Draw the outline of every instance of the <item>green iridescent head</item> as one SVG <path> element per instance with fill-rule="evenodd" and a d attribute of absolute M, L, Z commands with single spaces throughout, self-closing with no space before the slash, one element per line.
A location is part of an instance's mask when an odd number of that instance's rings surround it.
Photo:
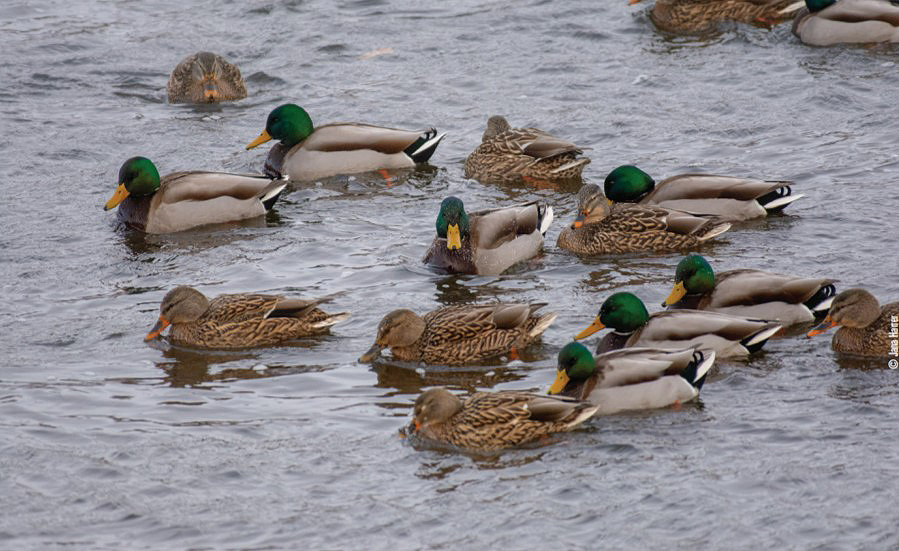
<path fill-rule="evenodd" d="M 680 261 L 676 269 L 674 288 L 663 304 L 665 306 L 675 304 L 688 294 L 703 294 L 713 291 L 715 284 L 715 276 L 712 268 L 703 256 L 694 253 L 686 256 Z"/>
<path fill-rule="evenodd" d="M 108 200 L 104 208 L 106 210 L 114 208 L 129 196 L 142 197 L 152 195 L 160 188 L 160 176 L 154 164 L 148 158 L 137 156 L 125 161 L 120 169 L 118 177 L 118 186 L 112 198 Z"/>
<path fill-rule="evenodd" d="M 252 142 L 245 147 L 250 149 L 273 139 L 280 140 L 282 145 L 289 148 L 307 138 L 313 131 L 313 126 L 310 115 L 302 108 L 294 104 L 284 104 L 271 111 L 267 119 L 265 130 Z"/>
<path fill-rule="evenodd" d="M 559 371 L 564 371 L 570 380 L 576 382 L 581 382 L 596 374 L 596 364 L 592 353 L 581 343 L 574 341 L 567 344 L 559 351 L 557 365 Z"/>
<path fill-rule="evenodd" d="M 834 4 L 837 0 L 806 0 L 806 6 L 809 11 L 813 13 L 824 9 Z"/>
<path fill-rule="evenodd" d="M 452 250 L 457 249 L 461 249 L 463 239 L 468 237 L 470 233 L 469 221 L 462 201 L 456 197 L 450 196 L 442 201 L 436 221 L 436 228 L 438 237 L 447 239 L 447 247 Z"/>
<path fill-rule="evenodd" d="M 612 201 L 619 202 L 637 202 L 644 196 L 653 191 L 655 184 L 654 180 L 645 172 L 633 165 L 624 165 L 618 167 L 609 173 L 604 182 L 604 191 L 607 198 Z"/>
<path fill-rule="evenodd" d="M 638 329 L 648 322 L 649 316 L 644 304 L 637 296 L 627 292 L 619 292 L 608 297 L 601 306 L 598 316 L 603 325 L 621 333 L 629 333 Z"/>

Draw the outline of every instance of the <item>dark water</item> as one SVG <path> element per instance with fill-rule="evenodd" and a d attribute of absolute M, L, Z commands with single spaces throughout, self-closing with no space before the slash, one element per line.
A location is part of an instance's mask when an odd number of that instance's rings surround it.
<path fill-rule="evenodd" d="M 652 306 L 666 297 L 678 255 L 635 255 L 582 262 L 553 246 L 574 207 L 572 190 L 484 186 L 461 177 L 464 157 L 476 146 L 488 115 L 504 113 L 514 125 L 536 126 L 593 148 L 585 179 L 598 183 L 609 169 L 629 161 L 661 177 L 690 170 L 795 180 L 805 197 L 783 215 L 743 225 L 703 251 L 717 268 L 756 267 L 790 273 L 837 277 L 842 287 L 862 285 L 883 299 L 897 300 L 896 213 L 899 209 L 899 80 L 893 48 L 808 48 L 794 40 L 786 24 L 771 31 L 735 25 L 703 38 L 678 38 L 657 33 L 640 6 L 624 2 L 455 2 L 426 7 L 397 1 L 313 2 L 170 2 L 8 2 L 0 5 L 0 183 L 0 268 L 2 275 L 0 402 L 0 549 L 535 548 L 810 548 L 896 547 L 897 374 L 880 363 L 836 359 L 827 339 L 780 338 L 752 361 L 721 364 L 698 402 L 680 409 L 603 418 L 545 448 L 511 451 L 489 460 L 412 448 L 397 435 L 422 387 L 545 389 L 554 377 L 554 352 L 592 318 L 602 300 L 614 290 L 634 290 Z M 123 231 L 100 206 L 111 195 L 120 162 L 137 153 L 154 159 L 162 173 L 186 169 L 258 171 L 266 149 L 244 151 L 272 107 L 289 100 L 300 103 L 320 122 L 355 120 L 415 129 L 432 125 L 450 133 L 427 168 L 394 175 L 391 188 L 375 174 L 292 188 L 266 220 L 169 236 L 140 236 Z M 354 361 L 372 342 L 377 321 L 394 306 L 426 311 L 443 304 L 495 299 L 548 301 L 560 317 L 522 361 L 460 372 L 414 370 L 389 364 L 361 365 Z M 203 353 L 142 343 L 166 290 L 187 282 L 210 294 L 253 290 L 312 296 L 340 293 L 332 308 L 354 313 L 327 336 L 284 347 L 236 353 Z M 557 217 L 542 258 L 501 277 L 440 277 L 420 266 L 440 199 L 456 193 L 474 208 L 540 198 L 555 205 Z M 219 52 L 242 67 L 250 95 L 246 100 L 209 109 L 165 103 L 166 76 L 178 60 L 200 48 Z M 393 53 L 363 59 L 382 47 Z"/>

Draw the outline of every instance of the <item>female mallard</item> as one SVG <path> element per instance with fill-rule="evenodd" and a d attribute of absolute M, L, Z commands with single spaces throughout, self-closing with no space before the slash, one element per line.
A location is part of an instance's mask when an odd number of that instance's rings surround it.
<path fill-rule="evenodd" d="M 623 165 L 610 172 L 604 182 L 604 193 L 610 201 L 655 206 L 680 210 L 700 215 L 714 215 L 730 221 L 738 221 L 765 216 L 769 213 L 779 211 L 804 195 L 793 195 L 790 181 L 771 181 L 704 174 L 682 174 L 665 179 L 658 184 L 645 172 L 632 165 Z"/>
<path fill-rule="evenodd" d="M 265 165 L 266 173 L 275 177 L 285 177 L 290 180 L 306 181 L 338 175 L 380 170 L 412 167 L 429 159 L 446 133 L 438 134 L 434 128 L 424 132 L 401 130 L 356 123 L 333 123 L 314 128 L 309 114 L 302 108 L 294 104 L 285 104 L 270 112 L 264 131 L 245 148 L 250 149 L 273 139 L 281 140 L 271 150 Z"/>
<path fill-rule="evenodd" d="M 835 326 L 841 326 L 834 335 L 832 341 L 832 348 L 841 353 L 863 356 L 882 357 L 888 356 L 895 357 L 899 356 L 899 302 L 894 302 L 881 306 L 876 298 L 869 292 L 858 288 L 843 291 L 834 298 L 828 315 L 820 325 L 808 333 L 809 337 L 822 333 Z"/>
<path fill-rule="evenodd" d="M 571 342 L 564 346 L 558 354 L 558 370 L 556 378 L 549 390 L 549 394 L 559 394 L 587 401 L 598 406 L 597 414 L 604 415 L 623 411 L 659 408 L 686 402 L 696 398 L 715 359 L 715 351 L 690 348 L 679 350 L 667 350 L 652 348 L 629 348 L 610 351 L 595 357 L 581 343 Z"/>
<path fill-rule="evenodd" d="M 802 1 L 790 0 L 657 0 L 650 13 L 650 18 L 656 26 L 665 31 L 690 33 L 707 30 L 722 22 L 732 21 L 770 26 L 788 20 L 802 5 Z M 641 0 L 630 0 L 629 4 L 636 4 Z"/>
<path fill-rule="evenodd" d="M 703 256 L 691 253 L 681 260 L 676 269 L 674 288 L 662 306 L 720 312 L 728 314 L 779 321 L 785 325 L 809 322 L 826 313 L 835 293 L 833 279 L 817 278 L 802 278 L 749 269 L 731 270 L 716 274 Z"/>
<path fill-rule="evenodd" d="M 347 318 L 349 313 L 327 314 L 316 306 L 328 299 L 311 300 L 289 299 L 280 296 L 260 294 L 231 294 L 221 295 L 211 300 L 190 286 L 179 286 L 168 292 L 162 300 L 159 319 L 144 340 L 150 340 L 158 336 L 171 324 L 170 338 L 177 343 L 200 348 L 217 349 L 231 349 L 268 346 L 311 335 L 325 333 L 330 326 Z"/>
<path fill-rule="evenodd" d="M 715 351 L 719 359 L 744 356 L 761 348 L 768 339 L 781 329 L 781 324 L 764 320 L 747 318 L 714 312 L 694 310 L 675 310 L 659 312 L 649 315 L 642 301 L 632 293 L 620 292 L 612 295 L 604 301 L 597 316 L 591 325 L 576 335 L 574 339 L 582 339 L 606 327 L 614 329 L 601 340 L 595 352 L 600 353 L 627 347 L 683 348 L 688 347 L 710 348 Z"/>
<path fill-rule="evenodd" d="M 239 69 L 220 56 L 209 52 L 199 52 L 182 60 L 175 68 L 171 74 L 167 85 L 168 99 L 170 103 L 208 103 L 242 99 L 248 95 Z"/>
<path fill-rule="evenodd" d="M 591 417 L 598 408 L 589 403 L 568 398 L 537 395 L 525 392 L 505 391 L 488 393 L 480 392 L 462 400 L 441 386 L 424 391 L 415 401 L 413 419 L 415 433 L 427 439 L 478 452 L 495 451 L 529 443 L 558 432 L 570 431 Z"/>
<path fill-rule="evenodd" d="M 584 149 L 572 143 L 558 138 L 534 128 L 512 128 L 503 116 L 495 115 L 488 119 L 486 129 L 482 137 L 482 142 L 465 160 L 465 177 L 475 179 L 483 183 L 547 182 L 579 179 L 585 166 L 591 162 L 589 158 L 579 156 Z"/>
<path fill-rule="evenodd" d="M 578 214 L 574 222 L 560 232 L 557 242 L 558 247 L 580 254 L 608 254 L 650 251 L 672 251 L 695 247 L 729 229 L 731 225 L 715 217 L 700 217 L 684 212 L 656 207 L 623 204 L 611 206 L 596 184 L 587 184 L 582 187 L 578 195 Z"/>
<path fill-rule="evenodd" d="M 382 350 L 389 347 L 395 360 L 433 364 L 460 364 L 471 363 L 508 354 L 533 342 L 543 333 L 556 318 L 556 312 L 539 316 L 534 313 L 546 303 L 519 304 L 511 303 L 497 303 L 488 305 L 464 305 L 443 307 L 427 313 L 423 318 L 406 309 L 394 310 L 384 317 L 378 327 L 375 343 L 358 361 L 369 362 L 376 358 Z"/>
<path fill-rule="evenodd" d="M 807 45 L 824 46 L 842 43 L 860 43 L 899 42 L 899 0 L 805 0 L 806 6 L 795 16 L 791 31 Z"/>
<path fill-rule="evenodd" d="M 124 162 L 119 171 L 118 186 L 113 196 L 104 206 L 105 211 L 119 206 L 118 219 L 128 226 L 149 233 L 168 233 L 181 231 L 201 225 L 237 221 L 262 215 L 271 208 L 286 186 L 285 182 L 275 182 L 266 177 L 223 173 L 196 171 L 171 173 L 161 180 L 155 165 L 145 157 L 132 157 Z"/>
<path fill-rule="evenodd" d="M 497 275 L 514 265 L 538 255 L 542 249 L 544 236 L 553 219 L 553 209 L 536 201 L 513 206 L 466 213 L 462 200 L 451 196 L 442 201 L 436 222 L 437 234 L 423 259 L 425 263 L 452 273 L 488 275 Z"/>

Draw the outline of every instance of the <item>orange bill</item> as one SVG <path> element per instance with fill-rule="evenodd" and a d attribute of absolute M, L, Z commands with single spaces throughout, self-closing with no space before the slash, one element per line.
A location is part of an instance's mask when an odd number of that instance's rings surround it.
<path fill-rule="evenodd" d="M 116 190 L 113 195 L 106 203 L 103 210 L 109 210 L 114 208 L 118 206 L 123 200 L 129 196 L 129 193 L 124 184 L 119 184 Z"/>
<path fill-rule="evenodd" d="M 255 147 L 273 139 L 266 130 L 263 130 L 261 134 L 255 139 L 246 146 L 247 150 L 251 149 Z"/>
<path fill-rule="evenodd" d="M 675 284 L 673 289 L 669 295 L 666 299 L 662 304 L 662 306 L 668 306 L 676 303 L 682 299 L 687 293 L 683 280 Z"/>
<path fill-rule="evenodd" d="M 452 250 L 461 249 L 461 237 L 459 228 L 458 224 L 452 224 L 448 226 L 447 235 L 447 245 L 448 249 Z"/>
<path fill-rule="evenodd" d="M 821 323 L 811 330 L 806 334 L 807 337 L 811 337 L 823 333 L 832 328 L 838 325 L 837 323 L 832 321 L 830 316 L 827 316 Z"/>
<path fill-rule="evenodd" d="M 158 337 L 171 323 L 160 316 L 159 320 L 157 322 L 146 336 L 144 341 L 148 341 Z"/>
<path fill-rule="evenodd" d="M 207 77 L 203 82 L 203 89 L 204 99 L 209 102 L 213 102 L 219 100 L 219 93 L 214 79 Z"/>
<path fill-rule="evenodd" d="M 577 340 L 582 339 L 589 336 L 606 327 L 600 320 L 598 315 L 594 320 L 590 326 L 583 330 L 574 337 L 576 341 Z"/>
<path fill-rule="evenodd" d="M 561 393 L 569 381 L 569 378 L 567 374 L 564 369 L 560 369 L 557 373 L 555 380 L 549 389 L 548 394 L 552 395 Z"/>

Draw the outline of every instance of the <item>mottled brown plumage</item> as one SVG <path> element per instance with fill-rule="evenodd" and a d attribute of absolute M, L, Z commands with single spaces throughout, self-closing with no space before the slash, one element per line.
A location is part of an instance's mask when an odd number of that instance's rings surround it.
<path fill-rule="evenodd" d="M 391 311 L 379 324 L 375 343 L 359 360 L 365 363 L 377 357 L 383 349 L 390 348 L 394 359 L 398 360 L 431 364 L 462 364 L 475 362 L 508 354 L 511 350 L 524 347 L 536 340 L 555 319 L 557 314 L 551 313 L 540 316 L 534 313 L 545 303 L 523 304 L 498 303 L 487 305 L 464 305 L 439 308 L 420 317 L 410 310 L 403 309 Z"/>
<path fill-rule="evenodd" d="M 534 128 L 511 128 L 504 117 L 496 115 L 489 118 L 481 143 L 467 158 L 465 164 L 465 177 L 478 180 L 483 183 L 506 183 L 547 181 L 552 182 L 579 179 L 585 166 L 590 163 L 590 159 L 580 156 L 585 148 L 580 147 L 572 143 L 558 138 Z"/>
<path fill-rule="evenodd" d="M 726 231 L 731 225 L 713 216 L 698 216 L 670 209 L 629 204 L 610 205 L 598 186 L 589 183 L 582 187 L 578 195 L 578 214 L 574 223 L 561 231 L 557 241 L 559 247 L 580 254 L 610 254 L 650 251 L 671 251 L 692 248 Z"/>
<path fill-rule="evenodd" d="M 650 18 L 658 28 L 671 32 L 695 32 L 709 29 L 724 21 L 732 21 L 769 26 L 786 21 L 791 18 L 803 4 L 794 0 L 657 0 L 650 12 Z M 634 4 L 640 0 L 631 0 Z"/>
<path fill-rule="evenodd" d="M 327 314 L 316 306 L 328 299 L 309 300 L 289 299 L 274 295 L 254 294 L 225 294 L 210 300 L 194 288 L 186 286 L 180 286 L 168 292 L 161 303 L 159 320 L 147 336 L 147 340 L 157 337 L 167 326 L 171 325 L 170 338 L 177 343 L 200 348 L 230 349 L 267 346 L 311 335 L 325 333 L 330 326 L 348 317 L 349 313 Z"/>
<path fill-rule="evenodd" d="M 506 391 L 491 393 L 476 393 L 463 400 L 440 386 L 423 392 L 416 400 L 414 408 L 414 422 L 416 433 L 425 438 L 473 451 L 495 451 L 532 442 L 553 433 L 570 431 L 592 416 L 598 407 L 572 398 L 543 396 L 524 392 Z"/>
<path fill-rule="evenodd" d="M 242 99 L 248 95 L 239 69 L 220 56 L 209 52 L 198 52 L 182 60 L 171 73 L 167 87 L 169 103 L 209 103 Z"/>
<path fill-rule="evenodd" d="M 817 328 L 809 332 L 808 336 L 816 335 L 836 326 L 841 326 L 834 335 L 832 341 L 832 348 L 841 353 L 863 356 L 878 357 L 896 357 L 899 353 L 895 343 L 899 340 L 899 301 L 881 306 L 875 297 L 867 291 L 856 288 L 841 292 L 833 300 L 828 316 Z"/>

